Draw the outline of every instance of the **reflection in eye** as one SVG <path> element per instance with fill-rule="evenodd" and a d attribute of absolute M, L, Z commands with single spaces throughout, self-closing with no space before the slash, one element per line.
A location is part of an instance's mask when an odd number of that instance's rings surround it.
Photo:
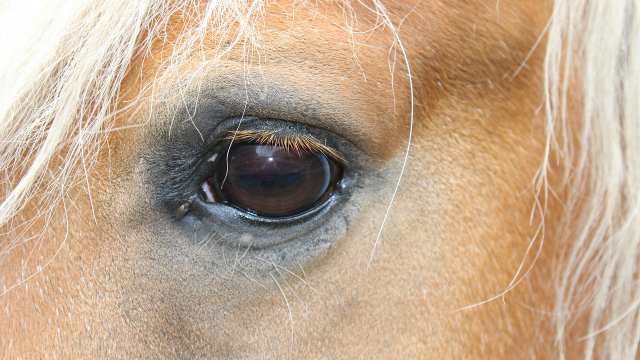
<path fill-rule="evenodd" d="M 202 186 L 207 202 L 222 202 L 240 209 L 260 216 L 276 218 L 299 215 L 321 204 L 330 197 L 341 176 L 341 168 L 335 161 L 323 153 L 309 150 L 294 149 L 278 145 L 251 143 L 238 143 L 229 149 L 228 158 L 225 153 L 217 157 L 214 173 Z"/>

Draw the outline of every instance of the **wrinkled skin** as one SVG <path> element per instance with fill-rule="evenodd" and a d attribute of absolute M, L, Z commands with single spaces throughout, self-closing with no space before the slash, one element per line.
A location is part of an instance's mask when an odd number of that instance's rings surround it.
<path fill-rule="evenodd" d="M 172 74 L 173 82 L 154 84 L 154 96 L 145 93 L 143 103 L 116 119 L 122 130 L 109 133 L 97 166 L 90 173 L 91 198 L 84 183 L 73 186 L 73 197 L 66 203 L 68 222 L 56 221 L 40 242 L 27 244 L 5 255 L 0 272 L 7 287 L 20 277 L 21 263 L 31 269 L 56 255 L 44 271 L 0 298 L 0 354 L 7 357 L 134 358 L 525 358 L 554 350 L 546 312 L 552 302 L 551 273 L 559 245 L 548 239 L 535 267 L 512 292 L 481 305 L 468 307 L 496 296 L 508 286 L 522 261 L 538 222 L 529 222 L 534 200 L 533 179 L 541 161 L 543 141 L 542 94 L 542 48 L 528 56 L 549 15 L 548 3 L 537 1 L 389 1 L 394 23 L 406 16 L 400 30 L 413 73 L 415 108 L 413 142 L 404 178 L 380 242 L 373 246 L 402 165 L 409 128 L 410 92 L 401 53 L 397 51 L 394 71 L 390 72 L 388 56 L 393 37 L 384 27 L 352 37 L 344 28 L 344 14 L 338 6 L 277 2 L 268 6 L 260 26 L 259 64 L 256 55 L 245 68 L 238 48 L 216 67 L 201 73 L 201 102 L 194 104 L 198 88 L 181 82 L 182 73 Z M 328 130 L 346 144 L 343 148 L 355 175 L 347 195 L 329 212 L 302 225 L 255 230 L 211 225 L 194 232 L 194 215 L 175 219 L 176 202 L 165 192 L 170 175 L 166 165 L 171 157 L 188 158 L 190 150 L 202 146 L 196 132 L 241 113 L 247 98 L 246 115 L 284 120 Z M 137 62 L 123 84 L 122 107 L 159 73 L 165 53 L 157 49 L 153 58 Z M 278 245 L 245 249 L 233 242 L 252 231 L 274 240 L 286 235 L 292 240 Z M 376 17 L 359 7 L 356 30 L 371 29 Z M 194 56 L 184 69 L 197 67 L 200 56 L 212 51 L 216 34 L 210 34 L 204 53 Z M 190 122 L 185 107 L 196 108 L 196 119 Z M 210 232 L 224 240 L 203 241 Z"/>

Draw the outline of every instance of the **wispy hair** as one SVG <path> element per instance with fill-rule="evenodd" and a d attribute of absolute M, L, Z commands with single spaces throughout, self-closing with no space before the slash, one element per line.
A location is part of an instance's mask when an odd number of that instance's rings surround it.
<path fill-rule="evenodd" d="M 603 0 L 556 0 L 549 28 L 545 68 L 547 155 L 541 171 L 543 183 L 550 165 L 552 150 L 562 163 L 563 177 L 569 190 L 569 198 L 566 204 L 562 231 L 554 239 L 571 244 L 558 278 L 555 313 L 557 342 L 563 358 L 566 338 L 577 318 L 586 318 L 586 332 L 576 342 L 583 342 L 585 358 L 633 359 L 638 357 L 640 349 L 640 169 L 640 32 L 640 9 L 637 2 L 632 0 L 607 1 Z M 580 98 L 579 105 L 571 104 Z"/>

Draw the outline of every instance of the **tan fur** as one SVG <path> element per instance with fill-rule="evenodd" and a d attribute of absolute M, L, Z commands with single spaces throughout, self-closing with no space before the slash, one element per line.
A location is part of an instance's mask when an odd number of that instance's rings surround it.
<path fill-rule="evenodd" d="M 332 3 L 304 4 L 286 1 L 271 2 L 257 24 L 260 36 L 256 47 L 238 48 L 205 72 L 203 82 L 261 91 L 277 84 L 321 104 L 320 119 L 301 116 L 290 120 L 328 128 L 350 140 L 385 170 L 380 180 L 383 190 L 368 187 L 358 198 L 361 208 L 345 234 L 325 255 L 291 269 L 271 268 L 273 276 L 259 281 L 233 271 L 211 274 L 199 271 L 219 259 L 204 252 L 192 253 L 177 245 L 173 252 L 158 252 L 157 233 L 142 225 L 156 224 L 162 215 L 140 211 L 149 205 L 138 155 L 153 142 L 157 128 L 169 128 L 169 121 L 152 116 L 160 101 L 180 104 L 177 83 L 216 51 L 220 36 L 214 32 L 178 73 L 164 74 L 173 34 L 192 25 L 178 15 L 168 27 L 168 42 L 156 41 L 149 58 L 137 58 L 124 82 L 118 108 L 125 108 L 141 94 L 143 102 L 118 116 L 114 126 L 125 130 L 110 133 L 90 180 L 96 221 L 84 188 L 80 183 L 67 203 L 69 234 L 62 247 L 27 244 L 21 252 L 12 252 L 0 272 L 6 284 L 18 279 L 24 253 L 38 253 L 44 260 L 58 254 L 48 271 L 0 299 L 0 349 L 7 357 L 120 358 L 399 358 L 452 359 L 545 358 L 554 352 L 548 314 L 551 304 L 549 282 L 565 245 L 547 239 L 534 271 L 528 274 L 518 287 L 492 302 L 462 310 L 501 293 L 510 283 L 520 263 L 532 261 L 525 252 L 538 227 L 529 221 L 535 193 L 531 183 L 542 157 L 543 130 L 540 112 L 542 64 L 540 50 L 523 63 L 550 15 L 546 1 L 454 1 L 394 1 L 388 7 L 409 52 L 415 83 L 415 136 L 407 172 L 380 247 L 369 268 L 370 249 L 392 190 L 406 143 L 409 107 L 406 68 L 390 49 L 394 39 L 366 7 L 354 3 L 350 9 Z M 348 158 L 313 138 L 280 138 L 272 133 L 238 132 L 234 139 L 283 144 L 292 148 L 317 151 L 348 162 Z M 62 239 L 67 230 L 62 219 L 45 238 Z M 279 111 L 248 104 L 247 112 L 277 116 Z M 231 268 L 240 252 L 224 258 Z M 177 244 L 183 244 L 181 236 L 170 232 Z M 553 216 L 556 204 L 551 201 L 548 212 Z"/>

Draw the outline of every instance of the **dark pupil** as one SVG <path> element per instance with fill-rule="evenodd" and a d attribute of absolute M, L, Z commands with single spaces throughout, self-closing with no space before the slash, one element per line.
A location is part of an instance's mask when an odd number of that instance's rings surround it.
<path fill-rule="evenodd" d="M 254 144 L 239 144 L 232 147 L 228 156 L 228 161 L 225 161 L 224 154 L 218 162 L 216 174 L 217 187 L 222 195 L 223 200 L 235 206 L 263 216 L 274 217 L 284 217 L 298 214 L 313 207 L 326 196 L 333 185 L 335 174 L 335 164 L 323 154 L 311 152 L 298 152 L 278 146 Z"/>

